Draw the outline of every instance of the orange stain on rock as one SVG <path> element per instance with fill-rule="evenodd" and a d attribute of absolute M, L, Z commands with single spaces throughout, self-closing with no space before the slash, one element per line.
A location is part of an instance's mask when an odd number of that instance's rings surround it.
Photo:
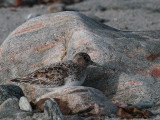
<path fill-rule="evenodd" d="M 74 48 L 77 49 L 78 49 L 83 45 L 87 45 L 89 43 L 88 39 L 81 39 L 77 41 L 76 42 Z"/>
<path fill-rule="evenodd" d="M 35 52 L 36 51 L 43 50 L 51 48 L 54 44 L 55 43 L 49 43 L 51 44 L 46 44 L 39 46 L 34 47 Z"/>
<path fill-rule="evenodd" d="M 37 66 L 42 66 L 40 65 L 45 64 L 49 62 L 50 61 L 52 60 L 50 59 L 57 59 L 53 57 L 56 55 L 54 54 L 52 54 L 45 59 L 39 62 L 34 63 L 30 66 L 34 67 Z M 63 51 L 58 51 L 58 53 L 65 52 Z M 54 52 L 57 53 L 57 51 Z M 58 63 L 58 60 L 57 61 Z"/>
<path fill-rule="evenodd" d="M 148 60 L 153 61 L 157 58 L 160 57 L 160 53 L 156 53 L 158 54 L 152 54 L 145 58 Z"/>
<path fill-rule="evenodd" d="M 0 46 L 0 59 L 2 59 L 2 48 Z"/>
<path fill-rule="evenodd" d="M 98 58 L 100 54 L 97 50 L 93 50 L 93 51 L 87 53 L 90 55 L 92 59 L 93 60 Z"/>
<path fill-rule="evenodd" d="M 109 56 L 107 56 L 104 58 L 108 61 L 112 60 L 111 59 Z"/>
<path fill-rule="evenodd" d="M 160 69 L 158 68 L 153 68 L 152 71 L 153 76 L 157 78 L 160 78 Z"/>
<path fill-rule="evenodd" d="M 2 55 L 0 51 L 0 59 L 2 59 Z"/>
<path fill-rule="evenodd" d="M 133 80 L 128 80 L 130 81 L 119 83 L 119 84 L 123 86 L 134 85 L 139 86 L 143 84 L 142 82 Z"/>
<path fill-rule="evenodd" d="M 138 55 L 143 55 L 141 54 L 146 55 L 147 54 L 145 50 L 141 48 L 137 48 L 136 53 Z"/>
<path fill-rule="evenodd" d="M 125 54 L 126 56 L 132 59 L 138 60 L 137 59 L 137 58 L 132 55 L 128 54 Z"/>
<path fill-rule="evenodd" d="M 137 68 L 136 70 L 135 68 L 136 73 L 140 74 L 144 76 L 150 77 L 151 73 L 151 70 L 149 69 L 144 70 L 144 69 Z"/>
<path fill-rule="evenodd" d="M 9 56 L 8 57 L 9 60 L 14 58 L 18 56 L 21 56 L 21 53 L 14 53 Z"/>
<path fill-rule="evenodd" d="M 65 39 L 63 38 L 61 39 L 60 39 L 56 42 L 48 44 L 40 45 L 42 46 L 38 45 L 40 46 L 35 46 L 34 49 L 36 51 L 47 50 L 54 47 L 55 46 L 59 43 L 63 41 Z"/>
<path fill-rule="evenodd" d="M 44 26 L 40 21 L 39 23 L 35 22 L 35 23 L 30 24 L 24 28 L 19 29 L 12 34 L 11 36 L 13 36 L 25 33 L 30 32 L 37 29 L 38 31 L 38 29 L 43 27 Z"/>
<path fill-rule="evenodd" d="M 42 64 L 42 62 L 37 62 L 30 65 L 33 67 L 41 66 Z"/>
<path fill-rule="evenodd" d="M 53 58 L 55 54 L 53 54 L 51 55 L 41 62 L 42 64 L 43 62 L 43 64 L 48 62 L 49 61 Z"/>
<path fill-rule="evenodd" d="M 158 64 L 154 64 L 153 67 L 156 68 L 160 68 L 160 65 Z"/>
<path fill-rule="evenodd" d="M 17 7 L 24 4 L 23 0 L 15 0 L 13 4 L 13 6 Z"/>

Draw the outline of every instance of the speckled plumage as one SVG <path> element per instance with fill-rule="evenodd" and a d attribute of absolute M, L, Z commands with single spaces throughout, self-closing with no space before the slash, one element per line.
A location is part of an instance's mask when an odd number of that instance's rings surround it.
<path fill-rule="evenodd" d="M 76 54 L 73 59 L 74 60 L 64 61 L 66 62 L 61 62 L 54 64 L 51 65 L 35 71 L 34 72 L 27 75 L 21 78 L 17 78 L 10 81 L 15 82 L 21 83 L 28 84 L 29 84 L 41 87 L 46 87 L 55 88 L 53 87 L 67 86 L 65 87 L 72 86 L 81 85 L 84 81 L 86 77 L 86 68 L 90 65 L 96 65 L 96 63 L 95 63 L 91 60 L 89 55 L 81 52 L 81 53 Z"/>

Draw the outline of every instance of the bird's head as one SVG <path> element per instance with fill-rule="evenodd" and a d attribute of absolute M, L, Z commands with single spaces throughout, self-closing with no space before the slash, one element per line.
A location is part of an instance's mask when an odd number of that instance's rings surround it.
<path fill-rule="evenodd" d="M 90 65 L 97 66 L 99 66 L 97 63 L 93 62 L 88 54 L 83 52 L 80 52 L 76 54 L 73 59 L 73 62 L 82 67 L 86 67 Z"/>

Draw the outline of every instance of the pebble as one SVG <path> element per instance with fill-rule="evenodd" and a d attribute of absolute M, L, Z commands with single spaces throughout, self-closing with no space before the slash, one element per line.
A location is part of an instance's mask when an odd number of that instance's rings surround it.
<path fill-rule="evenodd" d="M 7 108 L 11 107 L 12 108 L 19 109 L 19 105 L 18 104 L 19 100 L 16 98 L 10 98 L 8 99 L 1 104 L 0 107 L 0 111 Z"/>
<path fill-rule="evenodd" d="M 50 99 L 46 101 L 45 100 L 44 107 L 44 112 L 47 119 L 52 120 L 64 120 L 64 117 L 61 112 L 58 105 L 54 99 Z"/>
<path fill-rule="evenodd" d="M 27 98 L 25 97 L 21 97 L 19 101 L 19 106 L 21 110 L 30 111 L 32 111 L 32 108 Z"/>
<path fill-rule="evenodd" d="M 30 19 L 43 15 L 41 14 L 36 13 L 33 13 L 29 14 L 26 18 L 26 20 L 30 20 Z"/>

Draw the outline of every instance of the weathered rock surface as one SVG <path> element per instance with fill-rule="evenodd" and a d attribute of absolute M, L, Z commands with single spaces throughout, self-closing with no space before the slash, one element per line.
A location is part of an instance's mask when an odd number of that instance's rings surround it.
<path fill-rule="evenodd" d="M 0 119 L 2 120 L 6 119 L 7 120 L 11 120 L 9 119 L 14 120 L 21 120 L 28 116 L 32 116 L 34 114 L 31 112 L 23 111 L 19 109 L 11 108 L 5 108 L 7 109 L 2 109 L 4 110 L 0 111 Z"/>
<path fill-rule="evenodd" d="M 36 104 L 39 109 L 43 110 L 43 105 L 44 101 L 50 98 L 54 98 L 57 102 L 61 110 L 64 115 L 73 115 L 78 114 L 84 116 L 96 115 L 101 116 L 115 114 L 117 111 L 117 107 L 102 94 L 99 90 L 89 87 L 77 86 L 73 86 L 73 87 L 62 89 L 57 90 L 44 95 L 37 99 L 37 103 Z"/>
<path fill-rule="evenodd" d="M 19 101 L 17 98 L 8 98 L 7 100 L 3 102 L 0 106 L 0 111 L 1 111 L 7 108 L 12 108 L 19 109 L 19 103 L 18 105 Z"/>
<path fill-rule="evenodd" d="M 54 99 L 48 99 L 48 100 L 44 102 L 44 111 L 46 119 L 51 120 L 64 120 L 64 117 L 61 112 L 58 105 Z"/>
<path fill-rule="evenodd" d="M 8 120 L 20 120 L 28 116 L 32 116 L 34 114 L 31 112 L 24 111 L 19 109 L 19 101 L 20 97 L 24 96 L 23 92 L 20 87 L 19 87 L 15 85 L 0 85 L 0 119 L 5 120 L 5 119 Z"/>
<path fill-rule="evenodd" d="M 41 16 L 30 20 L 25 23 L 12 32 L 4 42 L 1 47 L 1 58 L 0 62 L 1 66 L 1 83 L 5 83 L 7 80 L 23 76 L 37 69 L 42 67 L 59 61 L 71 59 L 73 55 L 80 51 L 87 52 L 91 57 L 95 61 L 104 66 L 106 70 L 99 68 L 92 68 L 88 69 L 88 75 L 86 81 L 84 85 L 94 87 L 101 90 L 104 94 L 109 96 L 113 100 L 117 100 L 122 101 L 126 103 L 137 103 L 145 100 L 150 101 L 156 102 L 157 105 L 160 100 L 160 96 L 159 92 L 160 84 L 159 86 L 160 73 L 159 54 L 160 48 L 159 31 L 139 32 L 126 32 L 118 30 L 97 22 L 81 14 L 74 12 L 63 12 L 59 13 Z M 25 86 L 25 92 L 34 99 L 38 96 L 44 94 L 44 91 L 41 92 L 32 86 Z M 106 72 L 111 70 L 116 71 L 112 74 Z"/>
<path fill-rule="evenodd" d="M 21 97 L 19 101 L 19 106 L 21 110 L 30 111 L 32 111 L 32 108 L 27 98 L 25 97 Z"/>
<path fill-rule="evenodd" d="M 0 85 L 0 105 L 9 98 L 16 98 L 20 99 L 20 97 L 24 96 L 24 94 L 21 88 L 18 86 L 11 84 L 9 85 Z"/>
<path fill-rule="evenodd" d="M 34 114 L 31 112 L 24 111 L 19 109 L 19 102 L 18 98 L 9 98 L 3 102 L 0 106 L 0 119 L 4 120 L 4 119 L 8 120 L 13 119 L 13 120 L 17 119 L 15 120 L 20 120 L 28 116 L 32 116 Z"/>

